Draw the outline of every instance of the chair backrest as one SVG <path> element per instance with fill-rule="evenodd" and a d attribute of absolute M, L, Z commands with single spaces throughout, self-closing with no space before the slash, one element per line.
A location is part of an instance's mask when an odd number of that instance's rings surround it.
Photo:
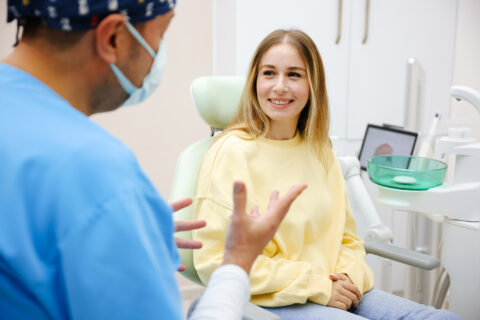
<path fill-rule="evenodd" d="M 238 105 L 243 89 L 245 81 L 244 77 L 229 77 L 211 76 L 198 78 L 193 81 L 191 87 L 191 93 L 194 104 L 202 118 L 212 129 L 221 130 L 225 128 L 233 117 Z M 186 148 L 180 155 L 178 159 L 172 188 L 169 201 L 173 201 L 188 197 L 192 198 L 195 201 L 197 183 L 197 176 L 203 157 L 208 149 L 214 137 L 212 136 L 196 142 Z M 180 256 L 182 262 L 188 269 L 181 274 L 189 279 L 197 283 L 202 284 L 193 264 L 193 254 L 191 249 L 179 249 Z M 177 212 L 173 215 L 175 220 L 192 220 L 194 204 L 192 205 Z M 192 231 L 178 232 L 175 236 L 179 238 L 192 240 Z"/>

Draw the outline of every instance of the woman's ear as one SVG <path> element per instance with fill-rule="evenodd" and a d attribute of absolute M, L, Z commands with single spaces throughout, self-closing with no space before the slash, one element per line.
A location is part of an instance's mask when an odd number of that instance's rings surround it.
<path fill-rule="evenodd" d="M 110 14 L 99 23 L 95 30 L 95 49 L 98 56 L 108 64 L 117 63 L 127 51 L 128 45 L 130 40 L 127 35 L 128 31 L 125 26 L 127 18 L 123 15 L 119 14 Z"/>

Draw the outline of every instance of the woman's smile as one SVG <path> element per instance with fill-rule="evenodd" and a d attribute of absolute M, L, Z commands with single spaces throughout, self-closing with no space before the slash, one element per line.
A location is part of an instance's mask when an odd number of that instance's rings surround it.
<path fill-rule="evenodd" d="M 289 99 L 268 99 L 268 100 L 272 105 L 274 108 L 278 108 L 281 109 L 289 107 L 293 102 L 295 100 Z"/>

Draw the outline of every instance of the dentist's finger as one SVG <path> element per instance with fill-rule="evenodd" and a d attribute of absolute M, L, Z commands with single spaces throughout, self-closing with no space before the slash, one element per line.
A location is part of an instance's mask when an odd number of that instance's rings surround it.
<path fill-rule="evenodd" d="M 206 221 L 204 220 L 195 220 L 191 221 L 176 221 L 174 222 L 175 226 L 175 232 L 188 231 L 202 228 L 206 226 Z"/>
<path fill-rule="evenodd" d="M 257 206 L 253 206 L 251 210 L 250 216 L 253 218 L 256 218 L 260 216 L 259 211 L 259 207 Z"/>
<path fill-rule="evenodd" d="M 234 206 L 233 215 L 238 217 L 240 214 L 244 214 L 246 211 L 246 205 L 247 199 L 246 188 L 244 183 L 240 181 L 236 181 L 234 182 L 233 191 L 233 198 Z"/>
<path fill-rule="evenodd" d="M 267 211 L 263 217 L 267 219 L 272 219 L 279 223 L 284 218 L 288 211 L 290 206 L 295 199 L 303 192 L 307 186 L 305 183 L 300 185 L 295 185 L 289 189 L 289 191 L 282 197 L 277 200 L 271 204 L 271 210 L 267 210 Z M 273 210 L 274 207 L 279 209 L 277 210 Z"/>
<path fill-rule="evenodd" d="M 267 207 L 267 210 L 269 210 L 273 204 L 274 204 L 277 199 L 278 201 L 279 194 L 280 193 L 276 190 L 272 192 L 269 199 L 269 203 Z"/>
<path fill-rule="evenodd" d="M 192 240 L 188 240 L 179 238 L 175 238 L 175 241 L 178 248 L 185 249 L 200 249 L 203 245 L 201 241 Z"/>
<path fill-rule="evenodd" d="M 187 269 L 185 265 L 181 264 L 180 265 L 178 271 L 181 272 L 185 271 Z"/>
<path fill-rule="evenodd" d="M 191 205 L 193 201 L 192 200 L 191 198 L 184 198 L 170 203 L 170 205 L 173 209 L 174 213 L 175 212 Z"/>

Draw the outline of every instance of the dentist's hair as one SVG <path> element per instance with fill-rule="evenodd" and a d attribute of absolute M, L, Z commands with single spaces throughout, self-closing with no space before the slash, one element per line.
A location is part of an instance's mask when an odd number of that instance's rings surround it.
<path fill-rule="evenodd" d="M 329 126 L 329 111 L 324 68 L 320 54 L 314 42 L 306 33 L 296 29 L 287 30 L 279 29 L 271 33 L 259 44 L 251 61 L 244 89 L 236 114 L 224 132 L 239 129 L 245 131 L 254 137 L 264 136 L 268 133 L 270 125 L 268 117 L 261 108 L 257 96 L 256 85 L 260 61 L 266 52 L 273 46 L 279 44 L 288 44 L 294 47 L 304 61 L 309 84 L 309 99 L 299 118 L 297 125 L 297 131 L 310 145 L 323 163 L 327 165 L 328 153 L 327 149 L 331 149 L 331 142 L 328 136 Z"/>

